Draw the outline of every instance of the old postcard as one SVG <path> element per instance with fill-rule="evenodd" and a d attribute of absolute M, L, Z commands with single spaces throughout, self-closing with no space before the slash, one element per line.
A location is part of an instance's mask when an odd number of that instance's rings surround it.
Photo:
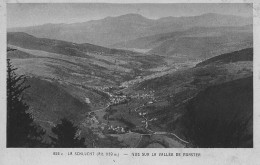
<path fill-rule="evenodd" d="M 30 1 L 9 1 L 1 3 L 1 39 L 2 43 L 1 70 L 1 135 L 1 164 L 100 164 L 195 164 L 258 164 L 259 148 L 259 102 L 259 56 L 259 14 L 260 5 L 253 1 L 212 1 L 208 3 L 204 1 L 185 2 L 171 1 L 147 1 L 56 1 L 56 3 L 47 1 L 36 2 Z"/>

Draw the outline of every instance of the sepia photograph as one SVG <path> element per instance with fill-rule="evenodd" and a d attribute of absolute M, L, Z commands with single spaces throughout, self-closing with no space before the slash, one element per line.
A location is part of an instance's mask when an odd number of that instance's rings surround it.
<path fill-rule="evenodd" d="M 6 3 L 6 10 L 6 93 L 6 148 L 250 148 L 254 148 L 253 115 L 253 51 L 253 3 Z"/>

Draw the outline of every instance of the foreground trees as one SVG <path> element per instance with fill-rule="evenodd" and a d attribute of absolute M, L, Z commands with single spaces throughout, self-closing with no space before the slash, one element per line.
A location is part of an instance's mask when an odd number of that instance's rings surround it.
<path fill-rule="evenodd" d="M 50 137 L 52 140 L 52 147 L 59 148 L 82 148 L 87 146 L 84 144 L 85 140 L 84 138 L 79 139 L 77 136 L 78 127 L 73 125 L 73 123 L 68 120 L 64 118 L 65 119 L 61 119 L 61 123 L 52 128 L 52 132 L 57 136 L 55 137 Z"/>
<path fill-rule="evenodd" d="M 23 102 L 22 95 L 24 90 L 28 88 L 25 84 L 26 79 L 24 75 L 18 76 L 14 71 L 18 69 L 13 67 L 9 58 L 7 61 L 7 147 L 40 147 L 45 144 L 42 143 L 45 132 L 38 126 L 34 124 L 33 119 L 30 113 L 28 113 L 29 106 Z"/>
<path fill-rule="evenodd" d="M 79 129 L 76 125 L 75 127 L 72 122 L 66 119 L 61 119 L 61 123 L 53 127 L 49 127 L 55 136 L 49 139 L 42 128 L 34 122 L 34 119 L 32 115 L 29 111 L 30 107 L 24 102 L 23 95 L 24 91 L 29 87 L 26 83 L 26 77 L 23 75 L 18 75 L 15 73 L 17 69 L 12 64 L 10 58 L 7 61 L 7 147 L 15 148 L 20 147 L 24 148 L 35 147 L 45 147 L 68 148 L 77 148 L 86 147 L 84 138 L 79 139 Z M 86 142 L 89 147 L 95 147 L 97 137 L 90 131 L 85 130 L 84 134 L 87 138 Z M 43 142 L 51 140 L 49 143 Z"/>

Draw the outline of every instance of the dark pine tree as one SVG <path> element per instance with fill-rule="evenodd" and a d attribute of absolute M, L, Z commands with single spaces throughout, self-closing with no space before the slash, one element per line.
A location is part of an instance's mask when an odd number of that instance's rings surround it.
<path fill-rule="evenodd" d="M 23 101 L 22 97 L 23 91 L 30 87 L 25 85 L 26 77 L 23 75 L 18 76 L 14 71 L 18 69 L 13 67 L 9 59 L 7 59 L 7 147 L 42 147 L 45 145 L 41 142 L 43 141 L 43 135 L 46 133 L 38 126 L 33 122 L 32 114 L 28 113 L 29 106 Z"/>
<path fill-rule="evenodd" d="M 87 146 L 84 144 L 85 140 L 84 138 L 79 139 L 76 135 L 77 131 L 78 131 L 78 127 L 73 125 L 73 123 L 68 120 L 64 118 L 62 120 L 61 118 L 61 123 L 52 128 L 52 132 L 57 136 L 55 137 L 50 137 L 52 140 L 52 146 L 56 148 L 83 148 Z"/>

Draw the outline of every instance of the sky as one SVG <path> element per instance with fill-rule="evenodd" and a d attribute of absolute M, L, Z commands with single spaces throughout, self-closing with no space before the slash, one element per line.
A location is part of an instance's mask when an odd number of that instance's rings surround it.
<path fill-rule="evenodd" d="M 252 5 L 250 4 L 237 3 L 237 4 L 220 3 L 202 4 L 179 4 L 121 4 L 115 4 L 93 3 L 85 3 L 81 4 L 77 3 L 72 4 L 58 3 L 51 3 L 39 4 L 17 3 L 13 4 L 9 3 L 11 4 L 7 4 L 7 28 L 15 27 L 19 27 L 32 26 L 44 24 L 49 23 L 66 23 L 85 22 L 91 20 L 95 20 L 104 18 L 110 16 L 117 16 L 126 14 L 130 13 L 134 13 L 139 14 L 151 19 L 157 19 L 162 17 L 175 16 L 175 17 L 200 15 L 206 13 L 217 13 L 231 15 L 235 15 L 247 17 L 252 17 Z"/>

